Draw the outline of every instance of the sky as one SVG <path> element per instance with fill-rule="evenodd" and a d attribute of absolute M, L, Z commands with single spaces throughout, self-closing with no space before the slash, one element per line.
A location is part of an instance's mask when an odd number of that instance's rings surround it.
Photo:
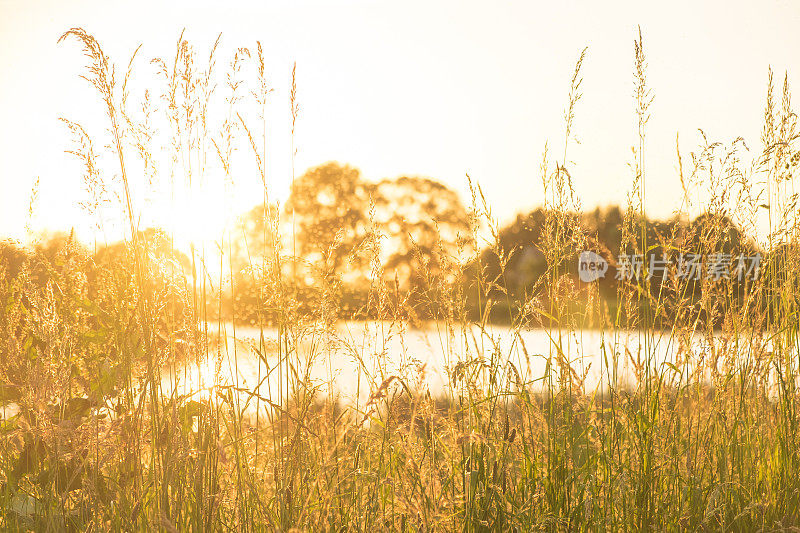
<path fill-rule="evenodd" d="M 794 82 L 800 70 L 800 4 L 787 1 L 743 2 L 605 2 L 343 1 L 292 1 L 156 3 L 84 2 L 0 0 L 0 237 L 27 238 L 26 226 L 38 230 L 75 230 L 88 236 L 91 228 L 78 204 L 85 198 L 79 164 L 65 151 L 72 147 L 60 117 L 91 121 L 100 108 L 95 94 L 81 76 L 85 61 L 76 42 L 57 43 L 60 35 L 70 27 L 82 27 L 95 36 L 113 62 L 123 71 L 137 45 L 143 57 L 170 57 L 181 30 L 201 54 L 222 34 L 221 56 L 229 59 L 236 48 L 262 42 L 272 86 L 269 122 L 269 173 L 277 198 L 286 197 L 291 179 L 292 149 L 289 98 L 292 65 L 296 63 L 299 116 L 294 144 L 297 172 L 333 159 L 356 166 L 369 181 L 404 175 L 429 176 L 448 184 L 468 200 L 467 174 L 481 185 L 495 217 L 502 223 L 544 202 L 539 168 L 545 143 L 559 159 L 564 145 L 564 114 L 572 72 L 583 47 L 589 47 L 582 69 L 582 97 L 576 109 L 573 143 L 568 151 L 568 167 L 583 208 L 624 203 L 631 183 L 631 149 L 637 137 L 633 93 L 633 42 L 641 26 L 648 63 L 648 82 L 654 94 L 646 145 L 646 210 L 651 217 L 667 217 L 680 205 L 681 193 L 677 171 L 676 134 L 686 154 L 698 146 L 698 127 L 714 140 L 729 141 L 741 135 L 752 149 L 758 149 L 768 68 Z M 235 209 L 243 211 L 260 201 L 259 182 L 237 183 Z M 28 215 L 35 180 L 40 180 L 32 218 Z"/>

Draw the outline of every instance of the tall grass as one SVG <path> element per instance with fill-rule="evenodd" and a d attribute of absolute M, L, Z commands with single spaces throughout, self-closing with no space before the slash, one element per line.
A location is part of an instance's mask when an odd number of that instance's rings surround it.
<path fill-rule="evenodd" d="M 634 107 L 638 134 L 621 253 L 750 253 L 753 244 L 729 240 L 732 221 L 748 229 L 763 210 L 769 214 L 768 260 L 760 277 L 744 284 L 702 277 L 697 283 L 678 276 L 674 264 L 664 282 L 658 285 L 644 264 L 642 281 L 618 282 L 617 306 L 600 297 L 598 285 L 575 282 L 574 253 L 599 244 L 584 224 L 570 173 L 570 139 L 579 121 L 582 51 L 569 84 L 563 150 L 554 160 L 545 148 L 540 173 L 547 216 L 537 246 L 546 259 L 547 273 L 524 295 L 506 291 L 505 267 L 519 250 L 503 249 L 498 226 L 478 184 L 472 182 L 471 228 L 458 254 L 439 243 L 437 264 L 412 295 L 399 289 L 380 261 L 383 238 L 373 210 L 360 247 L 351 253 L 370 265 L 368 299 L 351 317 L 363 319 L 359 336 L 349 336 L 340 328 L 342 279 L 333 267 L 339 235 L 317 265 L 298 257 L 295 218 L 275 206 L 274 180 L 294 177 L 268 176 L 268 138 L 267 105 L 272 96 L 262 48 L 238 49 L 222 75 L 217 70 L 218 39 L 202 66 L 181 34 L 172 61 L 154 60 L 161 92 L 144 91 L 135 105 L 133 58 L 121 84 L 96 39 L 75 28 L 61 39 L 80 43 L 89 61 L 86 77 L 104 103 L 108 139 L 95 143 L 79 122 L 65 121 L 74 135 L 93 209 L 117 191 L 128 232 L 127 246 L 89 255 L 71 237 L 60 249 L 31 251 L 19 262 L 0 261 L 1 395 L 8 410 L 0 428 L 0 520 L 5 530 L 395 530 L 399 531 L 664 530 L 783 530 L 800 527 L 798 460 L 798 261 L 796 192 L 796 119 L 785 82 L 778 103 L 770 72 L 761 153 L 749 167 L 742 159 L 743 143 L 702 142 L 675 178 L 685 192 L 679 218 L 696 209 L 707 213 L 700 224 L 655 236 L 645 223 L 646 134 L 651 100 L 642 36 L 634 44 Z M 140 229 L 144 185 L 155 183 L 163 196 L 219 178 L 233 191 L 241 179 L 262 184 L 262 242 L 247 242 L 234 227 L 221 232 L 217 251 L 200 242 L 190 250 L 189 277 L 173 259 L 173 235 L 154 237 Z M 434 312 L 425 327 L 437 333 L 447 370 L 444 389 L 431 391 L 406 339 L 415 310 L 424 303 Z M 238 246 L 248 258 L 247 273 L 261 289 L 253 313 L 257 336 L 243 339 L 237 316 L 243 316 L 232 258 Z M 337 396 L 337 365 L 344 357 L 356 363 L 358 388 L 351 402 Z M 540 354 L 525 344 L 524 330 L 542 326 L 549 344 Z M 303 306 L 303 275 L 317 271 L 314 307 Z M 254 383 L 239 381 L 245 358 L 261 360 Z M 489 321 L 495 306 L 508 310 L 506 336 Z M 590 328 L 601 331 L 601 346 L 572 342 Z M 299 111 L 293 70 L 289 105 L 294 133 Z M 488 277 L 482 259 L 486 250 L 501 267 L 499 276 Z M 114 168 L 94 148 L 106 144 Z M 225 302 L 232 302 L 232 320 L 223 319 Z M 313 374 L 319 364 L 328 370 L 326 380 Z M 601 379 L 589 383 L 590 361 Z M 667 361 L 658 356 L 665 345 L 673 349 Z M 544 372 L 534 373 L 535 361 L 545 361 Z"/>

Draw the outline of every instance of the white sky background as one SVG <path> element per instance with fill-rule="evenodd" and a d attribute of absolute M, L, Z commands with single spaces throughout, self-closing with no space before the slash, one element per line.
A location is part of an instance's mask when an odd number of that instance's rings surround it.
<path fill-rule="evenodd" d="M 458 190 L 467 203 L 466 172 L 481 184 L 497 218 L 503 223 L 543 202 L 538 168 L 545 141 L 559 158 L 563 145 L 563 117 L 572 69 L 583 46 L 590 47 L 583 69 L 583 97 L 577 108 L 570 171 L 584 208 L 623 203 L 631 182 L 629 163 L 636 132 L 633 96 L 633 41 L 640 24 L 644 35 L 650 85 L 655 95 L 648 132 L 646 208 L 651 216 L 666 217 L 679 206 L 681 197 L 675 152 L 676 131 L 686 154 L 698 145 L 697 127 L 716 140 L 728 141 L 742 135 L 753 151 L 758 151 L 768 66 L 772 65 L 779 86 L 787 69 L 792 84 L 800 70 L 800 4 L 789 2 L 658 2 L 394 2 L 252 2 L 131 3 L 0 0 L 0 236 L 24 239 L 30 191 L 38 175 L 40 188 L 33 229 L 76 229 L 86 237 L 89 226 L 77 203 L 84 198 L 80 165 L 65 152 L 70 143 L 59 116 L 81 121 L 96 116 L 101 106 L 92 88 L 80 77 L 85 61 L 76 42 L 56 44 L 60 34 L 77 25 L 95 35 L 122 75 L 133 50 L 142 42 L 142 58 L 171 57 L 181 28 L 202 58 L 222 31 L 221 66 L 230 60 L 234 48 L 262 41 L 273 86 L 269 136 L 270 176 L 277 195 L 285 198 L 290 180 L 289 94 L 291 65 L 296 60 L 300 117 L 296 139 L 298 172 L 332 159 L 358 167 L 367 179 L 412 175 L 433 176 Z M 243 211 L 260 201 L 260 184 L 254 175 L 249 183 L 239 183 L 234 197 L 235 209 Z"/>

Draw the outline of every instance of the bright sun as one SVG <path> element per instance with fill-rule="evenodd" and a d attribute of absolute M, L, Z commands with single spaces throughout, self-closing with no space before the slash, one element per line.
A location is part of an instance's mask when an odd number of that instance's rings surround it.
<path fill-rule="evenodd" d="M 166 201 L 155 210 L 157 216 L 153 223 L 167 231 L 173 239 L 175 248 L 191 258 L 193 253 L 200 275 L 200 269 L 212 279 L 218 279 L 222 270 L 220 263 L 220 253 L 223 247 L 227 248 L 227 241 L 232 220 L 231 210 L 227 201 L 225 191 L 220 187 L 205 186 L 188 188 L 180 194 Z"/>

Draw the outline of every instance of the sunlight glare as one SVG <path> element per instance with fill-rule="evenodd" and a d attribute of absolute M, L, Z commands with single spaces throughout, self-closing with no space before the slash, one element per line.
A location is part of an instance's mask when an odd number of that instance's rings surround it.
<path fill-rule="evenodd" d="M 155 217 L 154 224 L 159 227 L 163 227 L 172 238 L 176 250 L 184 254 L 191 260 L 193 253 L 199 276 L 202 270 L 213 279 L 218 280 L 224 269 L 220 264 L 220 253 L 223 246 L 227 247 L 227 234 L 233 218 L 226 197 L 224 187 L 207 185 L 203 187 L 197 186 L 191 188 L 186 187 L 183 194 L 178 195 L 160 205 Z"/>

